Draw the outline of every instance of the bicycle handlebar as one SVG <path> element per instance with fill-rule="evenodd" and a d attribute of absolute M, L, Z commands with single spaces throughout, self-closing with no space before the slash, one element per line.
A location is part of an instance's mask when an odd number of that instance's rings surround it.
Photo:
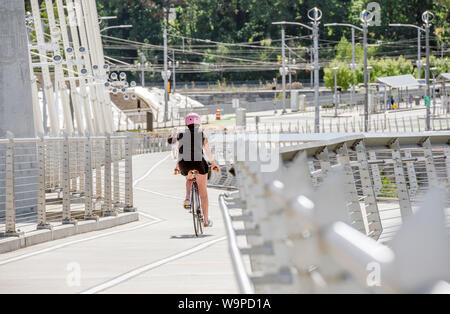
<path fill-rule="evenodd" d="M 182 174 L 181 173 L 181 171 L 179 169 L 175 169 L 174 171 L 174 175 Z M 214 171 L 219 172 L 220 170 L 221 169 L 217 166 L 216 166 L 211 169 Z"/>

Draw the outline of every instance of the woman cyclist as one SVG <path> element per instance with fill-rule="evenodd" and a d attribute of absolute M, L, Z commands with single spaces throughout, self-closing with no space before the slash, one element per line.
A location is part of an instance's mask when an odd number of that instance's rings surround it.
<path fill-rule="evenodd" d="M 193 181 L 190 171 L 197 170 L 196 180 L 198 185 L 204 219 L 204 227 L 212 227 L 212 221 L 209 219 L 208 212 L 207 178 L 209 167 L 206 157 L 211 164 L 212 170 L 219 170 L 216 164 L 208 144 L 208 139 L 200 127 L 201 123 L 201 117 L 197 114 L 193 113 L 188 115 L 185 120 L 187 129 L 183 132 L 177 134 L 176 139 L 178 143 L 178 158 L 175 170 L 175 174 L 181 173 L 186 179 L 186 195 L 183 208 L 190 209 L 190 193 Z M 174 139 L 169 136 L 169 143 L 173 143 Z"/>

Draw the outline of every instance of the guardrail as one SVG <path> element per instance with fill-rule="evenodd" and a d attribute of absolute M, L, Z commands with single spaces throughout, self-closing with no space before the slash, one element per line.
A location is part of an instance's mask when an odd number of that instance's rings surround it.
<path fill-rule="evenodd" d="M 369 117 L 368 132 L 402 132 L 406 133 L 413 132 L 421 132 L 426 131 L 426 119 L 420 116 L 396 117 L 389 117 L 385 114 L 380 114 Z M 314 121 L 313 117 L 306 117 L 297 119 L 286 119 L 282 121 L 262 122 L 257 124 L 253 123 L 248 123 L 246 127 L 246 131 L 253 131 L 266 132 L 269 130 L 280 133 L 314 133 Z M 364 132 L 364 117 L 346 116 L 338 117 L 321 117 L 320 129 L 322 133 L 357 133 Z M 439 131 L 450 130 L 450 119 L 448 115 L 444 115 L 440 117 L 432 117 L 430 125 L 432 131 Z"/>
<path fill-rule="evenodd" d="M 114 216 L 121 212 L 135 211 L 133 203 L 132 155 L 168 150 L 167 137 L 161 134 L 135 134 L 82 137 L 68 137 L 14 138 L 10 132 L 7 139 L 0 139 L 0 235 L 5 236 L 17 236 L 36 229 L 51 229 L 56 223 L 69 224 L 76 224 L 78 220 L 96 220 L 100 217 Z"/>
<path fill-rule="evenodd" d="M 426 134 L 395 136 L 358 135 L 309 143 L 281 149 L 282 163 L 275 173 L 262 173 L 259 162 L 235 161 L 239 193 L 221 195 L 219 201 L 225 220 L 230 242 L 230 251 L 241 291 L 247 293 L 289 293 L 382 292 L 397 293 L 412 292 L 433 293 L 450 292 L 450 265 L 449 210 L 450 132 L 431 132 Z M 243 271 L 244 255 L 249 257 L 251 270 Z M 238 221 L 245 227 L 237 230 Z M 243 213 L 235 214 L 236 207 Z M 238 245 L 242 240 L 247 246 Z"/>

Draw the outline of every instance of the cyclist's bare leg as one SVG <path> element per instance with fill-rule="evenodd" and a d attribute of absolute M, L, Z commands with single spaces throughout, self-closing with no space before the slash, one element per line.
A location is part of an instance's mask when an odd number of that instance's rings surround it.
<path fill-rule="evenodd" d="M 190 195 L 193 181 L 190 178 L 189 180 L 189 176 L 190 175 L 186 176 L 186 193 L 185 200 L 190 200 Z"/>
<path fill-rule="evenodd" d="M 199 193 L 201 201 L 202 209 L 204 218 L 204 222 L 207 226 L 209 224 L 208 215 L 208 203 L 207 182 L 207 174 L 203 175 L 197 174 L 196 178 L 199 189 Z"/>

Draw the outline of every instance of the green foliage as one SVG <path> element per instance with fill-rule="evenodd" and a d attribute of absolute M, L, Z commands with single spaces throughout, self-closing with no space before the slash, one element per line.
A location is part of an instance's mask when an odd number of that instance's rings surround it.
<path fill-rule="evenodd" d="M 348 64 L 339 61 L 335 61 L 330 64 L 330 66 L 324 69 L 324 76 L 325 86 L 331 89 L 334 89 L 334 76 L 335 70 L 332 68 L 338 68 L 336 70 L 337 86 L 342 88 L 344 90 L 348 90 L 351 85 L 355 83 L 356 76 L 352 72 Z"/>
<path fill-rule="evenodd" d="M 370 77 L 372 83 L 376 78 L 381 77 L 402 75 L 409 74 L 413 74 L 413 65 L 411 61 L 401 56 L 395 59 L 379 59 L 371 58 L 369 61 L 369 65 L 373 67 L 370 72 Z M 360 67 L 356 70 L 358 71 L 358 76 L 363 76 L 363 69 L 364 68 Z"/>
<path fill-rule="evenodd" d="M 443 58 L 438 58 L 434 56 L 430 56 L 430 68 L 436 68 L 435 74 L 437 78 L 437 76 L 443 73 L 449 73 L 450 71 L 450 58 L 447 57 Z M 426 67 L 422 66 L 421 71 L 421 77 L 424 78 L 425 76 L 425 68 Z M 426 60 L 424 57 L 422 60 L 422 64 L 426 64 Z M 415 69 L 414 73 L 417 74 L 418 70 L 419 69 Z M 430 77 L 432 77 L 431 75 L 430 73 Z"/>
<path fill-rule="evenodd" d="M 350 27 L 324 27 L 323 24 L 336 22 L 360 25 L 359 14 L 369 1 L 365 0 L 330 0 L 326 1 L 312 0 L 119 0 L 96 0 L 99 16 L 117 16 L 118 19 L 102 21 L 101 28 L 114 25 L 133 24 L 133 29 L 113 29 L 106 31 L 105 35 L 156 45 L 163 44 L 162 31 L 164 17 L 163 8 L 168 5 L 176 8 L 177 17 L 168 28 L 169 35 L 182 36 L 229 43 L 256 43 L 261 47 L 280 47 L 280 27 L 271 23 L 277 21 L 294 21 L 308 24 L 307 11 L 316 6 L 322 10 L 323 15 L 319 31 L 321 40 L 320 60 L 329 66 L 322 71 L 328 87 L 330 79 L 329 67 L 339 66 L 338 83 L 344 88 L 353 81 L 361 82 L 362 76 L 359 68 L 354 78 L 349 71 L 351 56 Z M 394 55 L 394 45 L 375 46 L 376 40 L 387 41 L 400 41 L 415 39 L 416 29 L 400 27 L 394 28 L 388 26 L 389 23 L 398 23 L 422 25 L 421 16 L 426 9 L 432 11 L 435 16 L 432 28 L 431 46 L 440 47 L 442 39 L 446 46 L 450 46 L 450 21 L 449 14 L 450 0 L 377 0 L 381 7 L 381 26 L 370 27 L 368 35 L 370 63 L 374 68 L 371 78 L 388 73 L 413 73 L 411 66 L 404 58 L 394 58 L 402 53 L 407 59 L 414 59 L 415 41 L 401 44 Z M 276 62 L 278 51 L 269 49 L 258 49 L 251 55 L 246 48 L 224 46 L 200 48 L 195 47 L 203 42 L 169 36 L 169 46 L 184 47 L 186 52 L 195 51 L 209 55 L 177 54 L 179 61 L 211 64 L 211 70 L 216 63 L 239 62 L 210 55 L 248 58 L 257 61 Z M 279 76 L 278 71 L 255 72 L 211 72 L 196 74 L 181 74 L 177 77 L 181 81 L 204 80 L 216 81 L 225 78 L 229 81 L 236 80 L 270 80 L 275 76 Z M 158 49 L 143 49 L 131 46 L 124 49 L 118 49 L 108 40 L 104 39 L 106 55 L 118 58 L 126 62 L 133 63 L 144 55 L 147 61 L 156 66 L 162 64 L 162 51 Z M 289 42 L 296 48 L 311 46 L 310 30 L 296 26 L 286 26 L 286 36 L 301 36 L 301 39 Z M 356 64 L 362 64 L 363 54 L 361 43 L 362 34 L 356 31 Z M 434 61 L 437 67 L 448 72 L 448 59 Z M 309 62 L 309 56 L 303 51 L 297 59 L 299 64 Z M 298 71 L 296 79 L 309 79 L 309 73 Z M 160 75 L 145 74 L 152 80 L 160 80 Z M 25 9 L 31 11 L 29 0 L 25 0 Z M 45 1 L 40 0 L 41 7 L 45 7 Z M 41 11 L 42 17 L 46 18 L 46 11 Z M 334 86 L 334 77 L 330 80 Z M 132 73 L 133 77 L 139 73 Z"/>

